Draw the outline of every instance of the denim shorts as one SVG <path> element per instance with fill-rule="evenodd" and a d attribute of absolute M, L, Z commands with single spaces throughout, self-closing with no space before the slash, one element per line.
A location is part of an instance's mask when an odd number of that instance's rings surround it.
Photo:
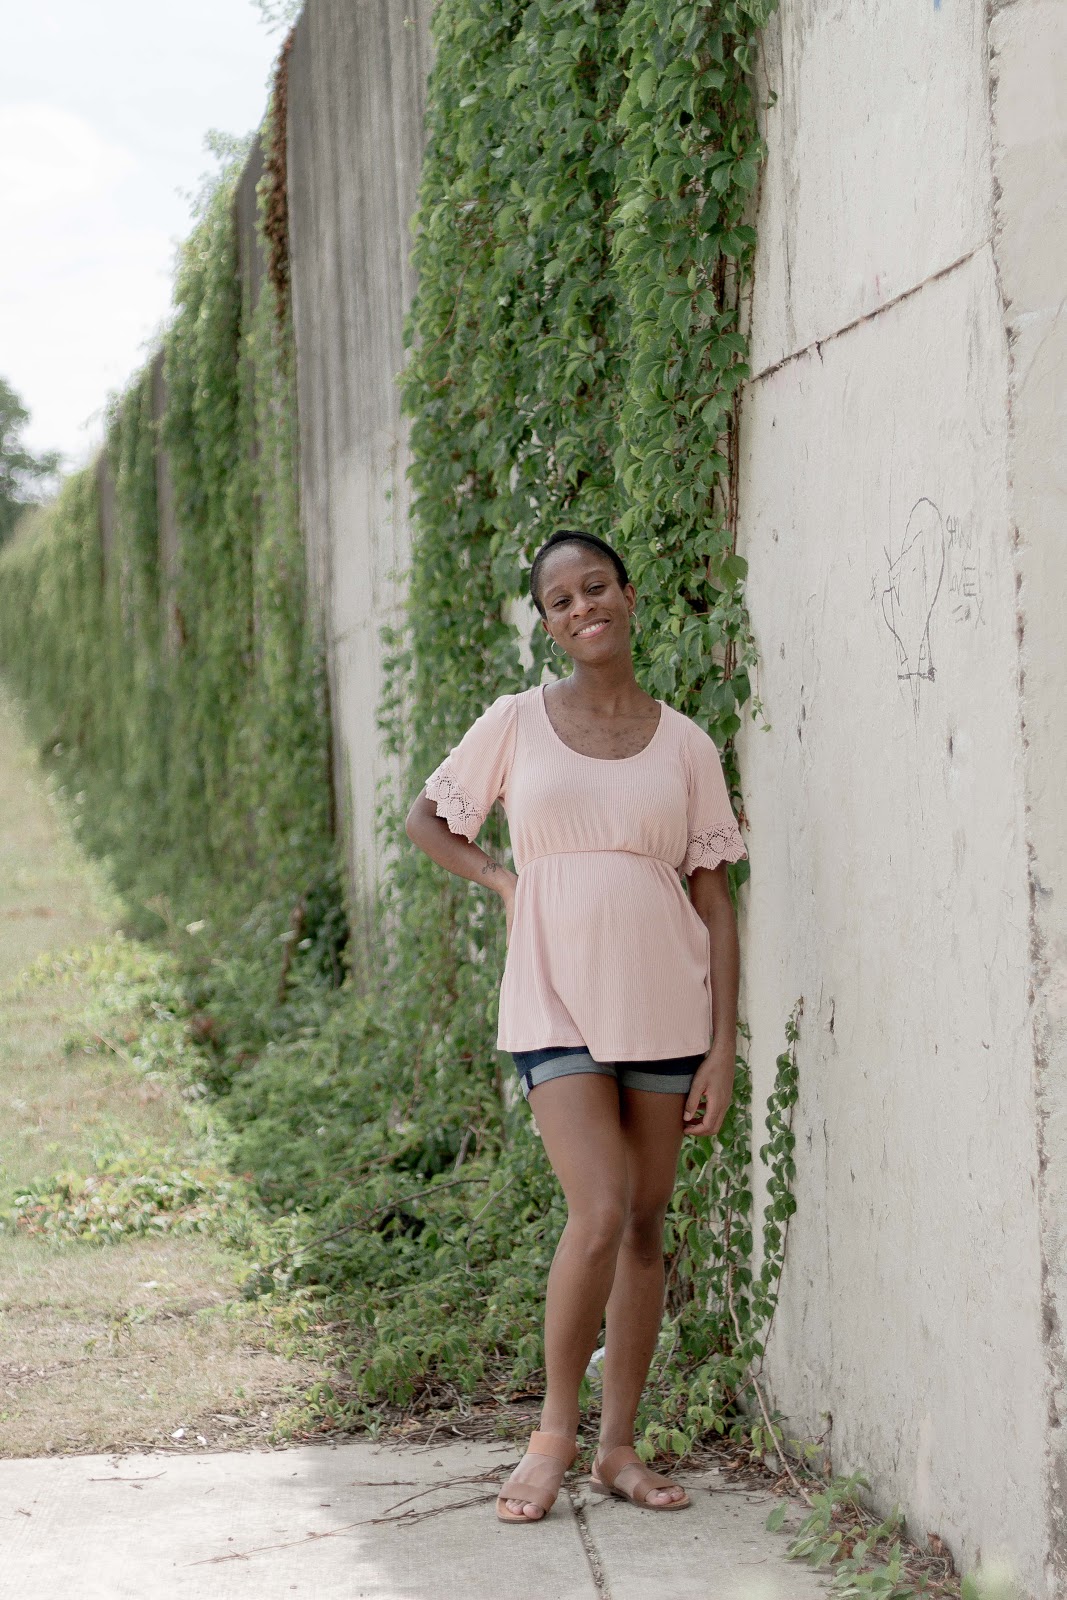
<path fill-rule="evenodd" d="M 614 1077 L 621 1088 L 688 1095 L 695 1073 L 705 1058 L 705 1053 L 691 1056 L 644 1061 L 630 1061 L 607 1064 L 595 1062 L 586 1048 L 582 1047 L 557 1047 L 512 1053 L 524 1095 L 527 1099 L 532 1089 L 552 1079 L 578 1074 L 592 1074 Z"/>

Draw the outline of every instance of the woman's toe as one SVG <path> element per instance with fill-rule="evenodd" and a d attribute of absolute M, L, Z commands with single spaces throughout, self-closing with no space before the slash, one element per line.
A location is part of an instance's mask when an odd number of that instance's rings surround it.
<path fill-rule="evenodd" d="M 680 1498 L 682 1493 L 681 1489 L 675 1486 L 671 1486 L 654 1490 L 655 1503 L 661 1505 L 669 1504 Z"/>
<path fill-rule="evenodd" d="M 531 1503 L 513 1499 L 506 1502 L 507 1508 L 513 1515 L 522 1516 L 529 1520 L 539 1520 L 544 1514 L 542 1508 Z"/>

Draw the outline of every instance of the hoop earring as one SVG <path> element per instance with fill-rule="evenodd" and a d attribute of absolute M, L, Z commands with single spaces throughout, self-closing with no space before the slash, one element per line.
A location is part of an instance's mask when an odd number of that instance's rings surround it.
<path fill-rule="evenodd" d="M 634 625 L 634 632 L 639 635 L 641 632 L 641 622 L 638 616 L 635 609 L 629 613 L 630 618 Z"/>

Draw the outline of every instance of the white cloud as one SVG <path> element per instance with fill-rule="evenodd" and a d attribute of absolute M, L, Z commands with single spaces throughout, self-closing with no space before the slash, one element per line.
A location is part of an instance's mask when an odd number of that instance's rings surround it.
<path fill-rule="evenodd" d="M 11 228 L 62 206 L 90 206 L 111 192 L 137 166 L 133 153 L 103 138 L 83 117 L 57 106 L 35 103 L 0 106 L 0 204 Z"/>
<path fill-rule="evenodd" d="M 170 308 L 175 243 L 191 226 L 186 195 L 213 163 L 203 149 L 204 132 L 212 126 L 243 132 L 257 123 L 265 107 L 267 72 L 278 47 L 247 0 L 184 0 L 180 9 L 131 0 L 37 0 L 6 15 L 0 63 L 0 370 L 33 413 L 27 440 L 34 449 L 59 448 L 77 463 L 101 437 L 100 419 L 110 391 L 123 387 L 144 361 Z"/>
<path fill-rule="evenodd" d="M 100 438 L 99 420 L 110 388 L 118 388 L 144 355 L 145 345 L 160 324 L 169 303 L 173 245 L 166 231 L 130 221 L 122 200 L 123 185 L 139 166 L 131 152 L 101 136 L 85 118 L 61 108 L 38 104 L 0 107 L 0 206 L 11 247 L 0 253 L 0 369 L 19 392 L 32 395 L 32 440 L 39 448 L 57 444 L 73 462 L 82 459 Z"/>

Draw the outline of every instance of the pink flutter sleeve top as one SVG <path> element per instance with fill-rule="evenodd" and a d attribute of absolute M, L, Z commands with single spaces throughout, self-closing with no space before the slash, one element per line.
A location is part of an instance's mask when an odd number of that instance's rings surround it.
<path fill-rule="evenodd" d="M 473 841 L 494 803 L 500 799 L 507 815 L 518 885 L 499 1007 L 498 1049 L 512 1051 L 584 1045 L 598 1063 L 653 1060 L 707 1052 L 711 1036 L 708 932 L 683 889 L 682 876 L 747 854 L 732 810 L 716 744 L 692 720 L 661 702 L 660 720 L 649 744 L 636 755 L 616 760 L 586 756 L 567 747 L 551 725 L 541 687 L 499 698 L 482 714 L 426 782 L 425 791 L 452 831 Z"/>

